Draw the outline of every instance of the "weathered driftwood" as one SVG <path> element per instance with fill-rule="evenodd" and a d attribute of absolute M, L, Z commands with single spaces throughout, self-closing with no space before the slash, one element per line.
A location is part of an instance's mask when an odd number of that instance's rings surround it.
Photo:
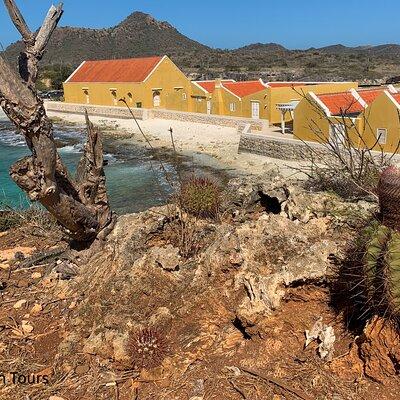
<path fill-rule="evenodd" d="M 76 180 L 71 177 L 57 152 L 53 136 L 53 126 L 46 113 L 43 101 L 38 97 L 35 87 L 38 70 L 38 64 L 43 55 L 46 46 L 62 14 L 62 4 L 55 7 L 51 6 L 42 26 L 35 35 L 30 31 L 14 0 L 4 0 L 6 6 L 13 22 L 21 34 L 26 46 L 19 59 L 19 74 L 0 56 L 0 105 L 6 114 L 24 136 L 32 155 L 17 162 L 10 168 L 10 175 L 20 188 L 24 190 L 32 201 L 39 201 L 69 232 L 73 238 L 79 241 L 89 241 L 96 237 L 113 220 L 107 196 L 103 163 L 103 154 L 102 137 L 94 128 L 86 114 L 88 138 L 82 158 L 79 164 Z"/>

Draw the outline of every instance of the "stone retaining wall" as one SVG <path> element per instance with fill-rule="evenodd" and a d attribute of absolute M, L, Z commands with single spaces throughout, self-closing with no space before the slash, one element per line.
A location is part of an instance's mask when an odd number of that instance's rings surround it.
<path fill-rule="evenodd" d="M 250 153 L 262 155 L 273 158 L 286 160 L 301 161 L 308 161 L 314 158 L 318 163 L 318 160 L 323 158 L 325 162 L 330 159 L 335 162 L 335 159 L 328 150 L 318 143 L 309 142 L 305 142 L 295 139 L 271 136 L 260 134 L 242 134 L 239 145 L 239 153 Z M 393 163 L 400 164 L 400 155 L 396 155 L 392 159 Z M 379 152 L 372 152 L 377 159 L 378 159 L 383 155 Z"/>
<path fill-rule="evenodd" d="M 129 111 L 126 107 L 114 107 L 100 106 L 90 105 L 76 104 L 60 102 L 46 101 L 45 106 L 47 111 L 59 112 L 69 114 L 77 114 L 79 115 L 84 114 L 85 109 L 87 110 L 89 115 L 110 118 L 132 119 L 132 117 Z M 137 119 L 144 120 L 148 118 L 148 110 L 144 109 L 133 108 L 132 111 Z"/>
<path fill-rule="evenodd" d="M 242 134 L 239 145 L 239 153 L 250 153 L 262 155 L 273 158 L 287 160 L 303 161 L 310 160 L 311 153 L 317 158 L 322 157 L 326 157 L 329 155 L 328 151 L 318 144 L 309 142 L 307 145 L 300 141 L 295 139 L 281 138 L 259 134 Z"/>
<path fill-rule="evenodd" d="M 132 108 L 132 111 L 137 119 L 141 120 L 152 119 L 165 119 L 222 126 L 236 128 L 238 129 L 250 124 L 250 129 L 256 131 L 261 131 L 268 126 L 268 121 L 264 120 L 255 120 L 251 119 L 194 113 L 154 109 L 144 109 Z M 45 105 L 48 111 L 76 114 L 83 114 L 86 108 L 89 115 L 106 117 L 107 118 L 117 118 L 130 119 L 131 115 L 126 107 L 116 107 L 100 106 L 59 102 L 47 101 Z"/>
<path fill-rule="evenodd" d="M 149 110 L 149 118 L 153 118 L 175 120 L 197 123 L 201 123 L 236 128 L 238 129 L 249 124 L 251 126 L 251 130 L 262 131 L 264 127 L 268 127 L 268 120 L 258 120 L 243 118 L 233 117 L 195 113 L 174 111 L 154 109 Z"/>

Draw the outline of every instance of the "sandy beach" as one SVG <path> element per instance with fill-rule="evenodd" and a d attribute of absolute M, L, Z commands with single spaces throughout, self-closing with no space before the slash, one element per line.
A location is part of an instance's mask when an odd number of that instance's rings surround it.
<path fill-rule="evenodd" d="M 192 158 L 193 162 L 220 169 L 229 170 L 238 174 L 250 174 L 259 175 L 277 166 L 285 177 L 293 176 L 300 177 L 291 167 L 299 167 L 299 162 L 281 160 L 250 154 L 238 154 L 238 148 L 240 137 L 235 128 L 181 121 L 160 119 L 150 119 L 138 122 L 143 132 L 149 139 L 154 148 L 172 149 L 171 135 L 169 129 L 173 128 L 173 136 L 176 148 L 179 153 Z M 99 117 L 92 116 L 91 120 L 94 124 L 102 129 L 105 134 L 113 136 L 125 137 L 129 140 L 148 146 L 134 120 Z M 84 124 L 84 117 L 80 115 L 49 111 L 48 115 L 56 121 L 60 120 L 65 123 Z"/>

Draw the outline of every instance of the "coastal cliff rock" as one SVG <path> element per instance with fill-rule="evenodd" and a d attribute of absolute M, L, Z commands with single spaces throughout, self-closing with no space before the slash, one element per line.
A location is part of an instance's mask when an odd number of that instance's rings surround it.
<path fill-rule="evenodd" d="M 47 312 L 48 305 L 55 301 L 62 322 L 52 354 L 56 359 L 53 372 L 58 378 L 68 373 L 69 397 L 94 399 L 91 394 L 97 389 L 96 399 L 110 398 L 110 388 L 117 387 L 120 399 L 132 399 L 132 393 L 140 393 L 140 399 L 168 398 L 175 399 L 191 398 L 239 399 L 237 388 L 247 387 L 247 398 L 271 398 L 278 393 L 307 393 L 310 398 L 331 394 L 327 388 L 336 390 L 339 398 L 349 398 L 360 389 L 347 381 L 337 381 L 345 369 L 356 375 L 364 362 L 372 372 L 377 361 L 373 343 L 366 342 L 358 353 L 351 352 L 355 359 L 341 358 L 332 362 L 332 366 L 319 356 L 320 343 L 312 343 L 305 349 L 306 333 L 318 322 L 329 328 L 336 340 L 333 344 L 335 354 L 344 354 L 353 342 L 345 330 L 343 322 L 330 307 L 329 284 L 335 274 L 334 257 L 340 257 L 361 218 L 368 218 L 375 205 L 364 202 L 347 203 L 330 194 L 312 193 L 270 174 L 263 182 L 239 179 L 230 181 L 228 192 L 238 195 L 227 199 L 219 221 L 197 219 L 183 214 L 173 205 L 153 208 L 141 213 L 121 216 L 100 251 L 79 252 L 73 260 L 79 267 L 75 275 L 66 280 L 54 269 L 40 280 L 48 299 L 39 301 L 40 311 L 27 318 L 26 312 L 17 310 L 33 330 L 31 334 L 41 336 L 39 319 Z M 247 371 L 268 375 L 272 380 L 267 384 Z M 137 370 L 138 359 L 145 359 L 147 366 Z M 373 386 L 366 385 L 362 394 L 374 393 Z M 303 372 L 291 381 L 291 377 L 300 367 Z M 382 362 L 388 362 L 390 354 L 383 352 Z M 31 307 L 29 296 L 25 296 L 26 308 Z M 58 393 L 64 397 L 68 393 L 64 389 Z"/>
<path fill-rule="evenodd" d="M 126 344 L 130 333 L 150 326 L 162 333 L 175 351 L 167 355 L 160 367 L 169 374 L 181 374 L 197 360 L 220 350 L 221 346 L 231 349 L 240 348 L 247 339 L 265 334 L 270 320 L 280 308 L 290 288 L 308 284 L 320 285 L 333 275 L 330 255 L 341 253 L 347 229 L 340 229 L 342 218 L 327 212 L 327 204 L 335 205 L 334 210 L 345 210 L 348 206 L 329 195 L 310 194 L 298 188 L 280 184 L 278 179 L 269 185 L 242 187 L 243 198 L 227 205 L 231 217 L 220 222 L 204 221 L 191 221 L 207 233 L 198 252 L 192 257 L 181 256 L 179 247 L 169 241 L 164 233 L 169 231 L 175 215 L 170 206 L 154 208 L 142 213 L 120 217 L 102 252 L 93 256 L 71 286 L 71 296 L 84 291 L 86 295 L 73 312 L 71 323 L 82 339 L 79 344 L 85 353 L 117 361 L 122 369 L 129 367 L 129 353 Z M 275 203 L 271 210 L 268 201 Z M 363 207 L 352 205 L 357 208 L 363 212 Z M 237 181 L 230 184 L 241 186 Z"/>

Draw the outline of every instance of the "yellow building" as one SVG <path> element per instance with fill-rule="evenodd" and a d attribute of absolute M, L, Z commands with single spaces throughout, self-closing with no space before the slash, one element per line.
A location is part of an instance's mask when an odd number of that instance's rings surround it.
<path fill-rule="evenodd" d="M 268 120 L 272 124 L 292 120 L 292 113 L 285 113 L 282 103 L 297 102 L 308 92 L 321 93 L 327 93 L 349 89 L 358 86 L 353 82 L 312 83 L 292 82 L 273 82 L 265 84 L 262 80 L 238 82 L 232 80 L 190 81 L 184 74 L 168 57 L 164 56 L 116 60 L 84 61 L 73 73 L 64 84 L 64 98 L 66 102 L 71 103 L 111 106 L 122 106 L 120 99 L 124 98 L 132 108 L 157 108 L 180 111 Z"/>
<path fill-rule="evenodd" d="M 296 104 L 303 99 L 306 94 L 310 92 L 317 94 L 342 92 L 358 88 L 358 82 L 270 82 L 264 84 L 267 88 L 266 97 L 266 119 L 268 119 L 271 124 L 277 124 L 282 122 L 282 119 L 287 122 L 293 121 L 293 115 L 289 112 L 285 112 L 286 109 L 284 105 L 288 103 L 292 103 Z M 279 107 L 281 104 L 284 107 Z"/>
<path fill-rule="evenodd" d="M 194 81 L 191 81 L 191 110 L 196 113 L 211 114 L 211 105 L 212 93 L 210 93 Z"/>
<path fill-rule="evenodd" d="M 265 106 L 266 87 L 261 80 L 255 81 L 250 81 L 236 82 L 232 80 L 216 80 L 214 81 L 203 81 L 191 82 L 195 87 L 203 91 L 203 95 L 206 96 L 206 101 L 203 107 L 198 107 L 196 112 L 201 112 L 218 115 L 259 119 L 261 118 L 266 119 Z"/>
<path fill-rule="evenodd" d="M 343 91 L 358 87 L 357 82 L 316 82 L 312 83 L 300 82 L 275 82 L 265 83 L 261 80 L 237 82 L 230 80 L 222 80 L 196 81 L 192 82 L 192 87 L 198 92 L 192 96 L 197 98 L 196 104 L 193 108 L 193 111 L 203 113 L 259 119 L 259 118 L 268 120 L 272 124 L 282 123 L 282 120 L 289 122 L 293 120 L 293 116 L 291 113 L 283 112 L 284 108 L 280 107 L 292 102 L 295 106 L 308 92 L 321 93 L 331 93 Z"/>
<path fill-rule="evenodd" d="M 366 90 L 351 90 L 347 92 L 328 94 L 321 94 L 309 93 L 297 106 L 294 111 L 294 137 L 303 141 L 312 141 L 321 143 L 329 141 L 342 142 L 344 138 L 348 138 L 353 146 L 361 148 L 368 148 L 372 150 L 391 152 L 398 151 L 398 144 L 400 137 L 399 106 L 400 94 L 390 85 L 388 88 L 382 88 Z"/>
<path fill-rule="evenodd" d="M 192 81 L 192 100 L 193 104 L 192 108 L 193 112 L 208 114 L 213 114 L 220 115 L 220 96 L 217 92 L 214 96 L 215 91 L 220 89 L 220 87 L 223 83 L 230 82 L 234 82 L 234 80 L 206 80 L 204 81 Z"/>
<path fill-rule="evenodd" d="M 118 60 L 84 61 L 64 83 L 64 97 L 66 102 L 70 103 L 89 104 L 111 106 L 123 106 L 119 99 L 125 98 L 131 107 L 144 108 L 160 108 L 183 111 L 191 111 L 192 105 L 191 97 L 192 86 L 190 81 L 168 57 L 153 57 Z"/>
<path fill-rule="evenodd" d="M 268 119 L 266 111 L 266 99 L 267 89 L 261 79 L 257 81 L 230 82 L 223 83 L 222 96 L 223 105 L 221 105 L 220 109 L 224 115 L 232 115 L 255 119 Z"/>
<path fill-rule="evenodd" d="M 400 93 L 396 93 L 386 90 L 378 96 L 362 114 L 360 117 L 363 121 L 364 127 L 363 131 L 365 144 L 368 148 L 378 151 L 382 151 L 390 153 L 400 153 Z"/>

